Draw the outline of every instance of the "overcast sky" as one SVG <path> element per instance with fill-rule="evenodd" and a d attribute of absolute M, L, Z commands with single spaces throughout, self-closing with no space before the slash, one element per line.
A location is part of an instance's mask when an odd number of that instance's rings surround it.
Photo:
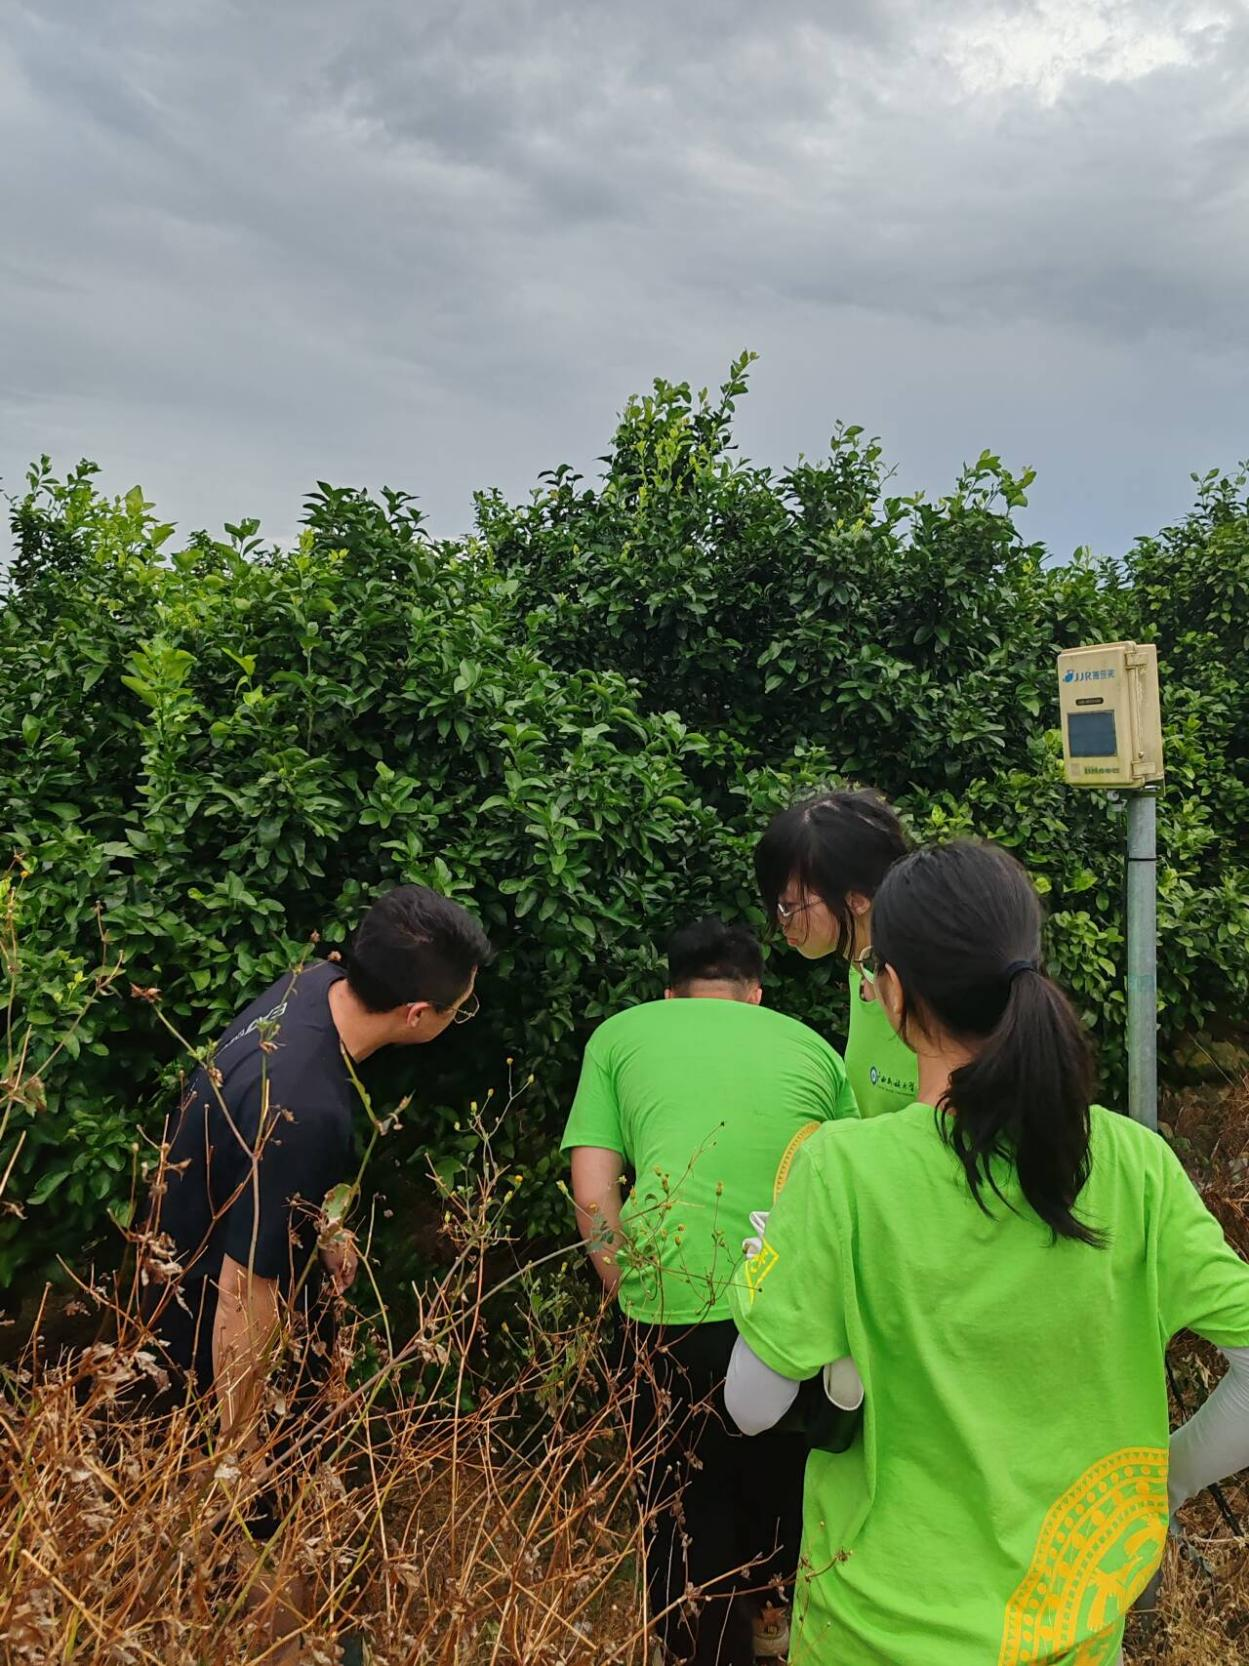
<path fill-rule="evenodd" d="M 98 460 L 111 490 L 139 482 L 183 531 L 255 513 L 273 536 L 289 536 L 313 480 L 409 487 L 446 534 L 470 524 L 472 489 L 493 484 L 518 497 L 559 460 L 592 468 L 625 398 L 659 376 L 713 385 L 742 346 L 761 353 L 739 427 L 745 452 L 772 464 L 821 453 L 838 418 L 880 433 L 903 486 L 939 493 L 984 446 L 1039 470 L 1027 526 L 1061 556 L 1083 542 L 1112 553 L 1186 509 L 1190 470 L 1231 465 L 1249 451 L 1249 6 L 1224 0 L 1037 0 L 1032 4 L 942 0 L 665 0 L 461 0 L 265 0 L 0 0 L 0 480 L 11 491 L 34 455 Z"/>

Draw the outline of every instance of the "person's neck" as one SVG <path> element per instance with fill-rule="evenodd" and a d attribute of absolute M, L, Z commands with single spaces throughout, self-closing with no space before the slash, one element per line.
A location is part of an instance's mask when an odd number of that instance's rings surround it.
<path fill-rule="evenodd" d="M 851 961 L 856 961 L 871 944 L 871 918 L 869 909 L 868 913 L 854 916 L 851 956 Z"/>
<path fill-rule="evenodd" d="M 680 993 L 688 998 L 731 1000 L 743 1003 L 746 999 L 742 984 L 730 980 L 705 980 L 692 980 Z"/>
<path fill-rule="evenodd" d="M 390 1015 L 370 1012 L 353 993 L 346 978 L 339 978 L 329 991 L 329 1007 L 342 1047 L 354 1062 L 360 1063 L 390 1042 Z"/>
<path fill-rule="evenodd" d="M 951 1043 L 937 1050 L 917 1049 L 917 1102 L 937 1107 L 947 1095 L 952 1074 L 973 1059 L 974 1055 L 971 1051 Z"/>

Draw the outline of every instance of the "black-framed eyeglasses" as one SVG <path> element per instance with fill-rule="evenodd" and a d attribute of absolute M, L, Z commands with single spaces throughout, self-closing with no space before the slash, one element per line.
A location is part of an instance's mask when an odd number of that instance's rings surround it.
<path fill-rule="evenodd" d="M 814 906 L 816 899 L 805 899 L 793 904 L 788 904 L 778 901 L 776 905 L 776 913 L 778 921 L 783 925 L 788 923 L 798 914 Z"/>
<path fill-rule="evenodd" d="M 467 1023 L 480 1013 L 481 1006 L 479 998 L 474 990 L 457 1008 L 453 1015 L 452 1023 L 459 1024 Z"/>

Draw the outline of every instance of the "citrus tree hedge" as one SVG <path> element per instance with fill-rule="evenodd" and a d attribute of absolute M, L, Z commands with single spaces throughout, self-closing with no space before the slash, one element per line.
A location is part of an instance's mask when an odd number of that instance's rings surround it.
<path fill-rule="evenodd" d="M 478 1022 L 374 1072 L 378 1098 L 414 1097 L 382 1165 L 393 1267 L 404 1267 L 411 1207 L 431 1163 L 448 1175 L 475 1158 L 469 1103 L 521 1089 L 495 1136 L 523 1174 L 518 1216 L 535 1235 L 565 1227 L 556 1140 L 589 1028 L 619 1005 L 660 992 L 662 942 L 672 924 L 704 910 L 751 915 L 750 848 L 769 812 L 807 786 L 841 777 L 876 783 L 896 797 L 921 839 L 977 830 L 1018 849 L 1049 896 L 1051 961 L 1099 1032 L 1111 1094 L 1122 1081 L 1121 823 L 1104 797 L 1061 785 L 1052 657 L 1058 646 L 1129 635 L 1158 642 L 1164 665 L 1169 778 L 1161 812 L 1161 978 L 1163 1046 L 1245 1008 L 1249 914 L 1249 509 L 1244 478 L 1203 478 L 1192 514 L 1114 563 L 1084 556 L 1055 565 L 1014 526 L 1029 481 L 985 454 L 938 500 L 893 495 L 878 445 L 841 428 L 826 458 L 776 475 L 736 455 L 732 411 L 746 390 L 746 358 L 712 396 L 664 383 L 625 408 L 599 481 L 555 469 L 521 505 L 482 493 L 473 536 L 452 543 L 431 538 L 411 497 L 318 486 L 293 549 L 270 548 L 250 520 L 179 542 L 138 491 L 107 500 L 86 463 L 61 480 L 44 459 L 11 509 L 16 552 L 0 614 L 0 845 L 12 858 L 6 880 L 9 1048 L 24 1044 L 40 1090 L 11 1105 L 0 1148 L 10 1208 L 0 1219 L 0 1283 L 116 1241 L 108 1217 L 125 1218 L 187 1053 L 297 956 L 338 942 L 378 889 L 418 878 L 472 905 L 499 945 Z M 845 1018 L 837 969 L 772 961 L 770 999 L 837 1035 Z M 125 965 L 112 993 L 96 992 L 101 966 Z"/>

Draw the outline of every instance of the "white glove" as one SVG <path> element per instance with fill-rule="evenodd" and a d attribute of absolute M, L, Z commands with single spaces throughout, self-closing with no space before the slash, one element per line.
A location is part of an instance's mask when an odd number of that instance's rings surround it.
<path fill-rule="evenodd" d="M 862 1405 L 865 1395 L 863 1383 L 851 1356 L 847 1355 L 824 1366 L 822 1372 L 824 1392 L 830 1402 L 845 1411 L 855 1411 Z"/>
<path fill-rule="evenodd" d="M 747 1259 L 753 1259 L 762 1252 L 763 1240 L 770 1211 L 751 1211 L 749 1218 L 752 1234 L 742 1241 L 742 1254 Z"/>

